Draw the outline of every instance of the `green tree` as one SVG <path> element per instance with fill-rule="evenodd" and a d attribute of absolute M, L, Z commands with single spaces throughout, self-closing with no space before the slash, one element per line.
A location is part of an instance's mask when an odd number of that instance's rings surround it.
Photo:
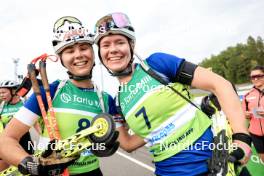
<path fill-rule="evenodd" d="M 230 46 L 226 49 L 218 54 L 219 55 L 213 55 L 209 58 L 205 58 L 199 65 L 203 66 L 204 67 L 211 67 L 214 72 L 224 77 L 230 81 L 234 83 L 244 83 L 249 81 L 249 77 L 248 76 L 250 71 L 254 66 L 259 65 L 264 65 L 264 46 L 263 41 L 261 37 L 257 37 L 257 41 L 251 36 L 249 36 L 247 40 L 246 44 L 239 43 L 235 46 Z"/>

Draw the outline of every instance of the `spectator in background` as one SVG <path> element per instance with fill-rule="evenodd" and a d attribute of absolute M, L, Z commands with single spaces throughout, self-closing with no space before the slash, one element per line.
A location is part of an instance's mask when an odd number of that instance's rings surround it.
<path fill-rule="evenodd" d="M 254 85 L 252 89 L 244 96 L 242 104 L 247 118 L 249 119 L 250 123 L 249 127 L 249 131 L 252 137 L 253 143 L 262 161 L 264 162 L 264 66 L 257 66 L 251 70 L 250 77 L 251 80 L 253 85 Z"/>

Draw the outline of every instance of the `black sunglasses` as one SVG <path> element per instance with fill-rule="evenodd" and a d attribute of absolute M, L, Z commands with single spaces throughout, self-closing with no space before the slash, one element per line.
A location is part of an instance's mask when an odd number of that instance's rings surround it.
<path fill-rule="evenodd" d="M 251 75 L 250 78 L 251 80 L 260 79 L 264 77 L 264 74 L 260 75 Z"/>

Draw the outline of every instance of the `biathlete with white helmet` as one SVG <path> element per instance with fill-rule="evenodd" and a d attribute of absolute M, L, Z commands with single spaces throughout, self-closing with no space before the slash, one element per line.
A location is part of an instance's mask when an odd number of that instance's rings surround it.
<path fill-rule="evenodd" d="M 0 121 L 2 128 L 0 132 L 2 132 L 2 131 L 13 117 L 16 112 L 23 106 L 23 102 L 22 100 L 15 92 L 19 85 L 17 82 L 10 80 L 3 80 L 1 81 L 0 82 L 0 98 L 2 102 L 0 106 Z M 31 138 L 29 132 L 22 136 L 22 137 L 19 142 L 22 147 L 26 150 L 27 153 L 32 154 L 33 152 L 32 146 L 31 148 L 30 145 L 32 143 Z M 3 170 L 8 167 L 8 164 L 6 163 L 2 160 L 0 160 L 0 171 Z"/>
<path fill-rule="evenodd" d="M 70 16 L 64 16 L 56 21 L 53 28 L 54 36 L 52 42 L 55 52 L 60 57 L 62 65 L 68 70 L 69 79 L 64 81 L 56 81 L 50 85 L 50 91 L 54 110 L 61 138 L 64 139 L 86 128 L 90 127 L 92 119 L 98 114 L 103 112 L 101 107 L 104 106 L 106 113 L 115 114 L 115 106 L 113 98 L 108 94 L 104 92 L 99 92 L 91 80 L 92 76 L 92 70 L 95 64 L 93 47 L 92 46 L 94 42 L 93 37 L 77 18 Z M 4 131 L 0 139 L 0 145 L 8 146 L 8 148 L 0 148 L 0 156 L 9 163 L 18 167 L 19 171 L 24 174 L 37 175 L 52 175 L 60 173 L 67 167 L 70 175 L 101 176 L 102 174 L 99 165 L 99 159 L 88 149 L 81 153 L 79 158 L 73 162 L 68 160 L 64 163 L 63 159 L 53 165 L 46 163 L 39 163 L 39 158 L 28 154 L 17 145 L 18 141 L 24 133 L 28 131 L 31 126 L 36 122 L 41 114 L 35 94 L 29 98 L 25 104 L 11 121 L 9 125 Z M 48 134 L 46 126 L 43 130 L 41 141 L 47 144 L 50 140 Z M 42 88 L 42 97 L 46 107 L 48 106 L 44 91 Z M 101 95 L 101 102 L 99 98 L 99 94 Z M 57 70 L 52 73 L 57 73 Z"/>

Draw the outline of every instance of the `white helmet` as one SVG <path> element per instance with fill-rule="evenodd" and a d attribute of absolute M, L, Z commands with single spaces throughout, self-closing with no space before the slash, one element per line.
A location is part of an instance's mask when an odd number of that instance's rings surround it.
<path fill-rule="evenodd" d="M 16 88 L 20 85 L 16 82 L 11 80 L 2 80 L 4 81 L 0 81 L 0 88 Z"/>
<path fill-rule="evenodd" d="M 130 39 L 135 43 L 136 38 L 135 37 L 135 32 L 133 27 L 127 15 L 123 13 L 119 12 L 115 12 L 107 15 L 98 20 L 95 27 L 95 31 L 96 35 L 95 38 L 95 42 L 98 46 L 98 43 L 102 37 L 103 37 L 110 34 L 120 34 L 124 35 Z"/>
<path fill-rule="evenodd" d="M 55 22 L 53 30 L 54 35 L 53 38 L 52 43 L 56 54 L 60 54 L 62 50 L 69 46 L 73 45 L 77 43 L 87 43 L 92 45 L 94 42 L 93 35 L 87 31 L 89 30 L 85 28 L 82 25 L 81 21 L 75 17 L 69 16 L 65 16 L 60 18 Z"/>

